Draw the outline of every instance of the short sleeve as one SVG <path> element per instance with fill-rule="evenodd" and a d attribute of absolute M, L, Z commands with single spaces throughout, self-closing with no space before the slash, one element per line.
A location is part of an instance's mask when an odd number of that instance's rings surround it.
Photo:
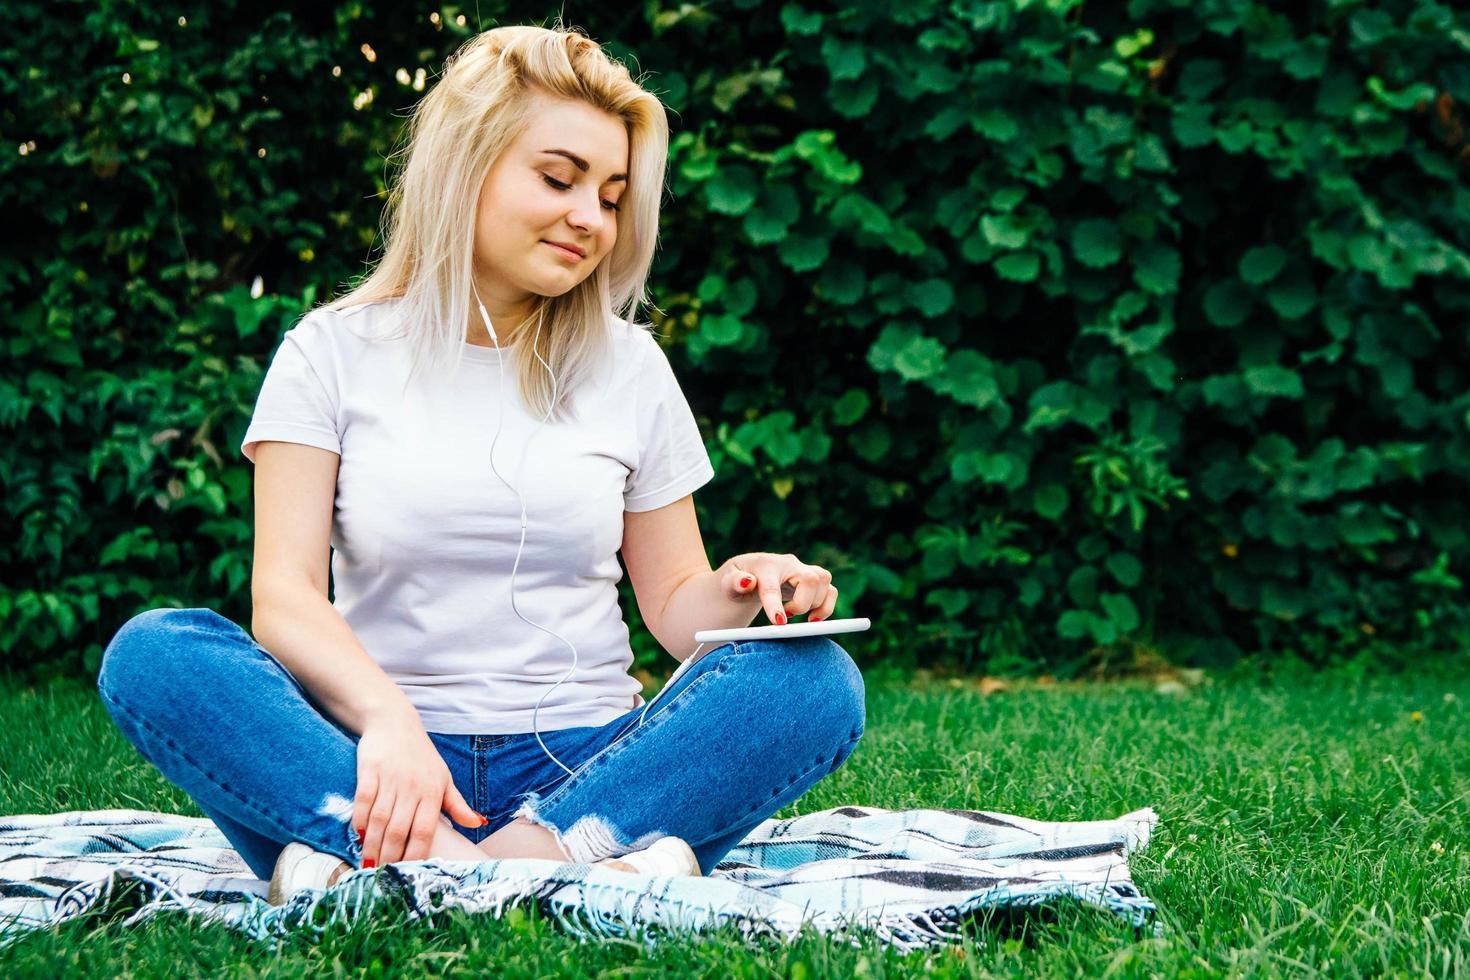
<path fill-rule="evenodd" d="M 310 313 L 305 319 L 287 331 L 273 356 L 262 384 L 250 423 L 241 444 L 241 452 L 254 464 L 256 444 L 262 441 L 284 441 L 312 446 L 341 454 L 342 450 L 338 423 L 336 379 L 322 317 Z"/>
<path fill-rule="evenodd" d="M 657 509 L 684 497 L 713 479 L 715 473 L 693 414 L 664 351 L 654 338 L 640 327 L 634 326 L 633 330 L 644 332 L 640 342 L 644 348 L 637 388 L 638 463 L 625 482 L 624 507 L 627 512 L 642 512 Z"/>

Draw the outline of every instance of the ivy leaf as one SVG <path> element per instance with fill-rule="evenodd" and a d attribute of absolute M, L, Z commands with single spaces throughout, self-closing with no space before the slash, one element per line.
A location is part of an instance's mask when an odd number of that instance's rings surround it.
<path fill-rule="evenodd" d="M 1385 394 L 1396 401 L 1405 398 L 1413 391 L 1413 370 L 1411 362 L 1406 358 L 1396 353 L 1386 352 L 1378 367 Z"/>
<path fill-rule="evenodd" d="M 730 346 L 739 343 L 744 333 L 745 326 L 737 317 L 727 314 L 714 314 L 701 317 L 699 332 L 712 346 Z"/>
<path fill-rule="evenodd" d="M 711 103 L 723 113 L 729 113 L 740 99 L 754 88 L 764 88 L 768 93 L 778 88 L 782 84 L 783 73 L 780 69 L 772 68 L 746 71 L 728 76 L 716 83 L 710 98 Z"/>
<path fill-rule="evenodd" d="M 790 467 L 801 459 L 803 444 L 799 436 L 791 432 L 776 432 L 769 435 L 761 442 L 760 446 L 781 468 Z"/>
<path fill-rule="evenodd" d="M 1054 381 L 1039 388 L 1032 393 L 1028 405 L 1030 414 L 1022 429 L 1028 435 L 1037 430 L 1055 427 L 1069 421 L 1074 421 L 1094 429 L 1105 423 L 1111 413 L 1109 407 L 1092 392 L 1070 381 Z"/>
<path fill-rule="evenodd" d="M 838 199 L 829 212 L 829 219 L 837 228 L 850 229 L 857 229 L 877 235 L 886 235 L 892 231 L 892 223 L 887 213 L 874 202 L 856 192 L 849 192 Z"/>
<path fill-rule="evenodd" d="M 1267 293 L 1267 300 L 1278 315 L 1285 319 L 1299 319 L 1316 307 L 1318 298 L 1316 288 L 1304 267 L 1296 264 L 1272 284 Z"/>
<path fill-rule="evenodd" d="M 1315 36 L 1303 39 L 1292 46 L 1291 52 L 1281 61 L 1283 69 L 1296 80 L 1320 77 L 1326 65 L 1329 47 L 1327 37 Z"/>
<path fill-rule="evenodd" d="M 864 45 L 856 41 L 846 40 L 837 35 L 828 33 L 824 38 L 821 47 L 821 53 L 833 80 L 855 79 L 861 76 L 866 66 L 866 50 Z"/>
<path fill-rule="evenodd" d="M 1027 191 L 1023 186 L 1010 185 L 999 188 L 992 193 L 989 200 L 989 205 L 996 210 L 1002 212 L 1010 212 L 1026 199 Z"/>
<path fill-rule="evenodd" d="M 1171 127 L 1174 137 L 1183 148 L 1191 149 L 1206 146 L 1214 140 L 1216 135 L 1216 127 L 1211 118 L 1212 109 L 1208 104 L 1181 101 L 1175 103 L 1172 110 Z"/>
<path fill-rule="evenodd" d="M 868 352 L 867 361 L 877 371 L 894 371 L 911 381 L 931 377 L 943 368 L 946 349 L 939 341 L 923 336 L 918 329 L 908 324 L 894 323 L 885 327 Z"/>
<path fill-rule="evenodd" d="M 1140 622 L 1139 615 L 1133 602 L 1127 595 L 1116 593 L 1103 593 L 1099 598 L 1099 603 L 1107 614 L 1109 619 L 1120 633 L 1127 633 L 1136 629 Z"/>
<path fill-rule="evenodd" d="M 835 145 L 835 133 L 831 130 L 809 130 L 800 133 L 792 143 L 792 148 L 798 157 L 809 162 L 818 173 L 828 180 L 838 184 L 854 184 L 862 177 L 862 166 L 849 158 Z"/>
<path fill-rule="evenodd" d="M 929 248 L 923 238 L 916 230 L 902 223 L 896 223 L 885 243 L 891 250 L 898 254 L 912 256 L 923 255 Z"/>
<path fill-rule="evenodd" d="M 819 12 L 806 11 L 794 3 L 786 3 L 779 14 L 784 28 L 788 34 L 804 36 L 808 36 L 816 34 L 820 31 L 824 16 Z"/>
<path fill-rule="evenodd" d="M 1057 520 L 1066 510 L 1070 499 L 1065 488 L 1057 484 L 1046 484 L 1033 491 L 1033 509 L 1041 516 L 1051 520 Z"/>
<path fill-rule="evenodd" d="M 721 275 L 711 273 L 702 278 L 696 290 L 696 294 L 701 301 L 707 303 L 712 302 L 721 295 L 726 285 L 726 281 Z"/>
<path fill-rule="evenodd" d="M 995 365 L 987 358 L 973 350 L 959 350 L 953 352 L 947 359 L 943 375 L 933 378 L 929 383 L 932 389 L 961 403 L 980 409 L 984 409 L 998 402 L 1002 396 L 999 381 L 995 374 Z"/>
<path fill-rule="evenodd" d="M 1028 282 L 1036 280 L 1040 267 L 1040 257 L 1034 252 L 1027 251 L 1010 253 L 998 259 L 994 264 L 997 275 L 1004 279 L 1017 282 Z"/>
<path fill-rule="evenodd" d="M 1240 278 L 1246 283 L 1252 285 L 1261 285 L 1275 278 L 1285 265 L 1286 253 L 1278 246 L 1270 244 L 1251 248 L 1241 258 L 1238 268 Z"/>
<path fill-rule="evenodd" d="M 761 193 L 756 207 L 747 214 L 743 223 L 744 230 L 753 243 L 759 245 L 769 244 L 779 241 L 785 237 L 790 226 L 800 217 L 801 211 L 799 199 L 794 188 L 788 183 L 769 184 Z"/>
<path fill-rule="evenodd" d="M 1139 287 L 1155 295 L 1168 295 L 1177 292 L 1181 268 L 1180 254 L 1172 247 L 1155 239 L 1139 244 L 1132 252 L 1134 263 L 1134 278 Z"/>
<path fill-rule="evenodd" d="M 1245 369 L 1242 373 L 1247 387 L 1255 394 L 1269 397 L 1274 396 L 1282 396 L 1292 398 L 1301 398 L 1304 394 L 1304 388 L 1300 375 L 1296 372 L 1281 365 L 1260 365 Z"/>
<path fill-rule="evenodd" d="M 1072 235 L 1072 249 L 1078 261 L 1093 268 L 1103 268 L 1116 262 L 1121 258 L 1122 250 L 1121 234 L 1115 222 L 1105 219 L 1088 219 L 1080 222 L 1074 227 Z"/>
<path fill-rule="evenodd" d="M 990 107 L 976 113 L 971 120 L 972 129 L 996 142 L 1009 142 L 1019 134 L 1019 126 L 1011 115 L 998 107 Z"/>
<path fill-rule="evenodd" d="M 1057 628 L 1058 634 L 1067 639 L 1081 639 L 1091 635 L 1092 616 L 1086 611 L 1073 609 L 1065 611 L 1059 618 L 1057 622 Z"/>
<path fill-rule="evenodd" d="M 832 403 L 833 420 L 840 425 L 849 426 L 860 420 L 866 412 L 870 404 L 870 397 L 864 390 L 853 388 L 846 391 L 841 398 Z"/>
<path fill-rule="evenodd" d="M 755 245 L 766 245 L 778 242 L 785 238 L 789 228 L 789 222 L 782 222 L 765 213 L 757 211 L 751 211 L 744 217 L 743 228 L 748 239 Z"/>
<path fill-rule="evenodd" d="M 1385 11 L 1373 9 L 1361 9 L 1349 19 L 1350 35 L 1355 47 L 1371 47 L 1392 34 L 1394 29 L 1393 17 Z"/>
<path fill-rule="evenodd" d="M 1172 168 L 1172 162 L 1162 140 L 1158 136 L 1151 134 L 1144 134 L 1139 139 L 1135 147 L 1134 163 L 1139 170 L 1158 173 L 1167 172 Z"/>
<path fill-rule="evenodd" d="M 719 298 L 725 312 L 735 317 L 742 317 L 749 313 L 754 306 L 757 298 L 757 287 L 753 280 L 748 277 L 742 277 L 732 282 L 728 283 L 721 293 Z"/>
<path fill-rule="evenodd" d="M 1024 223 L 1011 214 L 992 215 L 987 213 L 980 218 L 980 228 L 986 239 L 991 245 L 1012 250 L 1024 247 L 1029 239 L 1030 235 L 1029 223 Z"/>
<path fill-rule="evenodd" d="M 1015 470 L 1018 460 L 1012 454 L 1003 452 L 994 454 L 976 450 L 958 452 L 951 463 L 950 471 L 952 478 L 958 482 L 969 483 L 978 479 L 986 483 L 1004 484 Z"/>
<path fill-rule="evenodd" d="M 1245 402 L 1248 393 L 1241 378 L 1233 373 L 1207 377 L 1201 384 L 1201 392 L 1207 405 L 1232 409 L 1238 408 Z"/>
<path fill-rule="evenodd" d="M 935 140 L 940 141 L 948 139 L 962 126 L 966 123 L 970 115 L 967 108 L 960 106 L 949 106 L 936 114 L 926 123 L 923 131 L 925 135 Z"/>
<path fill-rule="evenodd" d="M 1232 276 L 1215 283 L 1205 293 L 1203 303 L 1205 315 L 1213 324 L 1223 327 L 1234 327 L 1243 322 L 1250 311 L 1252 304 L 1251 294 L 1238 279 Z"/>
<path fill-rule="evenodd" d="M 830 107 L 844 117 L 854 119 L 867 115 L 875 105 L 879 92 L 879 85 L 874 73 L 868 73 L 856 81 L 834 81 L 828 89 L 827 97 Z"/>
<path fill-rule="evenodd" d="M 932 376 L 942 369 L 946 350 L 943 344 L 937 340 L 919 335 L 913 337 L 895 353 L 894 368 L 907 380 L 916 380 Z"/>
<path fill-rule="evenodd" d="M 1139 584 L 1142 576 L 1142 565 L 1133 555 L 1127 552 L 1114 552 L 1107 557 L 1105 564 L 1110 574 L 1124 587 L 1131 588 Z"/>
<path fill-rule="evenodd" d="M 923 316 L 931 318 L 940 316 L 949 311 L 954 305 L 954 293 L 953 288 L 948 281 L 938 278 L 931 278 L 910 285 L 908 293 L 911 302 Z"/>
<path fill-rule="evenodd" d="M 796 272 L 806 272 L 820 267 L 827 259 L 831 243 L 828 238 L 809 235 L 795 234 L 783 239 L 777 247 L 781 261 Z"/>
<path fill-rule="evenodd" d="M 825 263 L 818 285 L 822 296 L 836 303 L 843 304 L 854 304 L 865 295 L 866 289 L 865 269 L 856 263 L 840 259 Z"/>
<path fill-rule="evenodd" d="M 710 182 L 705 184 L 705 191 L 711 210 L 732 215 L 744 214 L 755 202 L 760 188 L 755 173 L 750 167 L 737 164 L 721 168 Z"/>
<path fill-rule="evenodd" d="M 705 182 L 711 179 L 719 170 L 719 155 L 711 151 L 684 157 L 679 166 L 680 173 L 685 179 L 695 182 Z"/>

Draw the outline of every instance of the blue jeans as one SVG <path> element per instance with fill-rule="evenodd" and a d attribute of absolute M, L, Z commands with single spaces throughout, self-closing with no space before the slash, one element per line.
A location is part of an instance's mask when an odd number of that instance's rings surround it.
<path fill-rule="evenodd" d="M 429 734 L 465 798 L 490 821 L 486 826 L 455 829 L 476 843 L 521 814 L 552 830 L 576 862 L 625 854 L 667 834 L 687 840 L 706 872 L 757 825 L 844 763 L 864 731 L 864 685 L 857 667 L 838 643 L 819 637 L 728 643 L 709 651 L 654 703 L 641 725 L 639 707 L 604 725 L 541 732 L 548 748 L 575 772 L 570 776 L 545 754 L 532 734 Z M 350 821 L 357 782 L 356 737 L 328 716 L 286 669 L 239 626 L 207 608 L 156 608 L 124 623 L 105 649 L 97 684 L 107 711 L 140 753 L 193 799 L 261 878 L 269 878 L 284 844 L 297 840 L 360 867 L 362 850 Z"/>

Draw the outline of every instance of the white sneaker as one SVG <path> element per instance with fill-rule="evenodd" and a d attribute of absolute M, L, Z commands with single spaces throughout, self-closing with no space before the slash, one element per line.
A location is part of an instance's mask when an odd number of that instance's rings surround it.
<path fill-rule="evenodd" d="M 326 889 L 332 873 L 339 867 L 346 867 L 349 871 L 352 867 L 336 855 L 320 852 L 301 842 L 292 842 L 286 846 L 278 857 L 269 886 L 267 900 L 270 905 L 284 905 L 293 893 L 303 888 Z"/>
<path fill-rule="evenodd" d="M 619 862 L 628 866 L 638 873 L 664 877 L 681 876 L 702 876 L 701 870 L 694 852 L 683 839 L 667 835 L 641 850 L 596 862 L 597 865 L 612 866 L 612 862 Z"/>

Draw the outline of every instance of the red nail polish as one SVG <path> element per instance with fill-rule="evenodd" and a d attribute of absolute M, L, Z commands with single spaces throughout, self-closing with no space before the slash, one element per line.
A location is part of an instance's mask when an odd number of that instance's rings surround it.
<path fill-rule="evenodd" d="M 365 859 L 363 862 L 363 868 L 372 868 L 376 866 L 376 863 L 374 859 Z"/>
<path fill-rule="evenodd" d="M 363 843 L 365 836 L 365 828 L 356 828 L 356 832 L 358 837 L 358 843 L 361 844 Z"/>
<path fill-rule="evenodd" d="M 786 616 L 783 611 L 777 613 L 776 621 L 777 625 L 785 625 L 787 621 Z"/>
<path fill-rule="evenodd" d="M 751 579 L 747 577 L 741 579 L 739 584 L 741 588 L 748 588 L 751 583 Z"/>

